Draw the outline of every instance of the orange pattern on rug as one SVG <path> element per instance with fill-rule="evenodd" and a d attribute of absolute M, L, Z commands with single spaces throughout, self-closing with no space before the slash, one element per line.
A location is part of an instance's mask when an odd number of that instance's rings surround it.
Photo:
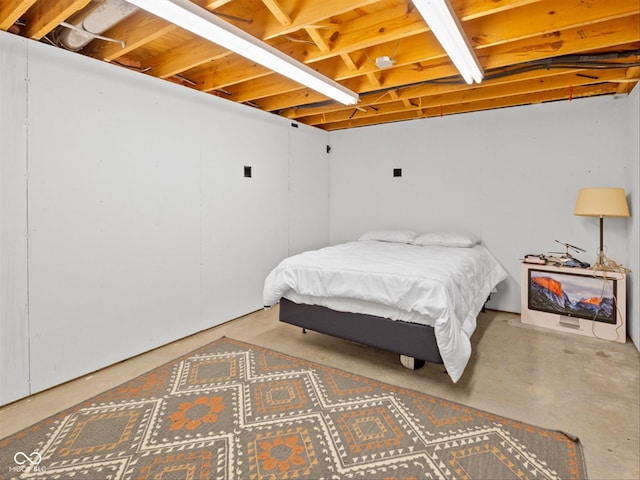
<path fill-rule="evenodd" d="M 529 478 L 560 479 L 587 478 L 580 442 L 563 433 L 540 428 L 415 391 L 409 390 L 224 337 L 210 344 L 0 441 L 0 479 L 48 479 L 75 478 L 146 479 L 175 478 L 195 480 L 226 479 L 283 479 L 304 478 L 379 479 L 478 478 L 522 479 Z"/>

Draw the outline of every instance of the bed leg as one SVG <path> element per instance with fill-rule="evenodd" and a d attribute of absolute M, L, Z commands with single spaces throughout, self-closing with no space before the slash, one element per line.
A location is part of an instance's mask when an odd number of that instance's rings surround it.
<path fill-rule="evenodd" d="M 417 359 L 413 357 L 402 355 L 400 355 L 400 360 L 402 365 L 407 368 L 411 370 L 416 370 L 426 365 L 424 360 Z"/>
<path fill-rule="evenodd" d="M 302 328 L 302 333 L 305 334 L 306 334 L 306 329 L 304 328 Z"/>
<path fill-rule="evenodd" d="M 481 311 L 482 313 L 486 313 L 486 306 L 487 302 L 491 299 L 491 295 L 489 294 L 482 307 Z"/>

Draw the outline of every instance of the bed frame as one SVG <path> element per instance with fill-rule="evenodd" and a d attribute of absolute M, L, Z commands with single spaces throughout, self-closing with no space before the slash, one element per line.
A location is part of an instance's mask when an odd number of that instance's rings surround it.
<path fill-rule="evenodd" d="M 280 301 L 279 320 L 283 322 L 322 333 L 400 354 L 402 363 L 405 367 L 416 369 L 423 365 L 425 361 L 439 364 L 443 363 L 436 341 L 433 327 L 401 321 L 396 321 L 381 317 L 355 313 L 341 312 L 317 305 L 298 304 L 283 297 Z"/>

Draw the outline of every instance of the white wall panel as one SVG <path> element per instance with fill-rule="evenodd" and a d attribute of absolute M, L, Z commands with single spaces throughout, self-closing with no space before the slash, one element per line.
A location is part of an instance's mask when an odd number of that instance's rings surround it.
<path fill-rule="evenodd" d="M 25 142 L 30 173 L 28 182 L 29 290 L 31 306 L 28 318 L 16 320 L 16 326 L 30 332 L 30 371 L 20 376 L 31 380 L 31 393 L 35 392 L 262 307 L 262 286 L 268 271 L 287 255 L 289 240 L 290 122 L 266 113 L 31 41 L 28 45 L 29 93 L 11 99 L 12 108 L 27 107 L 30 121 Z M 1 216 L 2 226 L 23 221 L 23 240 L 27 229 L 27 213 L 13 206 Z M 311 178 L 318 170 L 298 164 L 293 178 Z M 325 143 L 327 133 L 309 128 L 307 141 Z M 324 243 L 328 238 L 328 218 L 317 229 Z M 322 191 L 328 192 L 328 164 L 325 159 Z M 244 166 L 252 166 L 252 178 L 244 178 Z M 327 195 L 319 209 L 329 212 Z M 15 273 L 3 263 L 2 275 Z M 20 140 L 11 139 L 13 149 L 19 148 Z M 13 328 L 3 322 L 3 332 Z M 21 188 L 26 204 L 26 185 Z M 304 156 L 300 149 L 293 156 Z"/>
<path fill-rule="evenodd" d="M 28 319 L 27 314 L 28 294 L 27 271 L 27 113 L 26 107 L 27 83 L 27 39 L 12 41 L 9 34 L 0 31 L 0 405 L 17 399 L 29 393 Z"/>
<path fill-rule="evenodd" d="M 205 322 L 220 323 L 262 307 L 262 292 L 264 279 L 272 267 L 287 254 L 287 217 L 281 213 L 287 210 L 287 142 L 286 123 L 264 115 L 256 119 L 247 119 L 245 115 L 228 112 L 216 124 L 210 125 L 211 134 L 207 143 L 202 178 L 203 202 L 203 246 L 203 305 Z M 251 167 L 251 178 L 244 177 L 244 166 Z"/>
<path fill-rule="evenodd" d="M 519 261 L 525 253 L 544 253 L 558 248 L 555 239 L 587 248 L 584 260 L 593 262 L 598 242 L 598 219 L 572 216 L 578 188 L 602 185 L 625 186 L 631 173 L 626 153 L 630 139 L 623 128 L 628 119 L 626 96 L 600 98 L 490 111 L 335 132 L 331 133 L 331 243 L 353 239 L 369 228 L 406 227 L 421 231 L 440 229 L 459 229 L 477 233 L 510 273 L 509 279 L 501 285 L 489 306 L 508 311 L 520 311 Z M 627 263 L 627 222 L 622 219 L 606 219 L 605 240 L 610 256 L 621 263 Z M 392 168 L 403 168 L 403 177 L 393 178 Z"/>
<path fill-rule="evenodd" d="M 289 150 L 289 256 L 303 251 L 320 248 L 329 245 L 329 163 L 330 153 L 326 153 L 329 145 L 329 133 L 299 123 L 297 128 L 293 127 L 288 127 Z"/>
<path fill-rule="evenodd" d="M 638 349 L 640 349 L 640 86 L 636 85 L 629 97 L 627 102 L 628 114 L 626 135 L 628 135 L 626 158 L 629 164 L 629 173 L 625 186 L 627 190 L 631 217 L 628 222 L 628 241 L 627 246 L 629 259 L 628 264 L 633 271 L 628 275 L 627 286 L 628 306 L 627 310 L 629 335 Z"/>
<path fill-rule="evenodd" d="M 199 319 L 200 263 L 199 254 L 200 238 L 200 150 L 190 122 L 175 122 L 176 118 L 194 119 L 203 114 L 194 98 L 182 98 L 161 82 L 140 81 L 124 69 L 108 69 L 103 65 L 32 42 L 30 47 L 29 78 L 29 159 L 31 176 L 29 181 L 31 366 L 32 387 L 34 392 L 162 344 L 190 332 Z"/>

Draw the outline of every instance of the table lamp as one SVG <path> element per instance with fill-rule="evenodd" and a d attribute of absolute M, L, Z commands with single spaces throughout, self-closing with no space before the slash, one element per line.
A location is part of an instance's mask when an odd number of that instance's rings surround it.
<path fill-rule="evenodd" d="M 600 221 L 600 242 L 597 261 L 593 268 L 596 269 L 605 269 L 606 257 L 604 253 L 603 236 L 603 223 L 604 217 L 629 217 L 630 215 L 627 201 L 624 189 L 620 188 L 611 187 L 609 188 L 584 188 L 579 191 L 574 213 L 573 215 L 599 217 Z"/>

